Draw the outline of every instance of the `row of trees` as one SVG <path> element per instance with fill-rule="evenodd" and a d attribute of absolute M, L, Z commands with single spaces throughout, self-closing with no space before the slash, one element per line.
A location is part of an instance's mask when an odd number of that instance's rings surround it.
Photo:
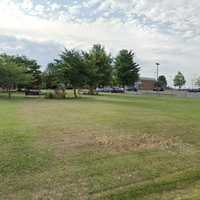
<path fill-rule="evenodd" d="M 105 48 L 100 45 L 94 45 L 92 49 L 89 51 L 70 50 L 66 49 L 60 54 L 59 58 L 54 60 L 54 62 L 48 64 L 48 66 L 44 72 L 41 72 L 41 68 L 35 60 L 31 60 L 24 56 L 11 56 L 4 54 L 0 56 L 0 87 L 6 89 L 9 94 L 9 98 L 11 95 L 11 90 L 15 88 L 20 89 L 24 88 L 29 89 L 33 89 L 48 88 L 55 89 L 59 87 L 65 88 L 66 87 L 72 87 L 74 90 L 74 96 L 77 97 L 77 89 L 88 87 L 92 95 L 97 87 L 102 87 L 110 85 L 119 85 L 123 87 L 127 85 L 133 85 L 138 79 L 140 70 L 139 65 L 134 62 L 134 53 L 125 49 L 120 51 L 116 58 L 112 58 L 112 56 L 105 51 Z"/>
<path fill-rule="evenodd" d="M 134 62 L 134 52 L 126 50 L 121 50 L 114 60 L 105 50 L 101 45 L 94 45 L 92 49 L 88 52 L 75 50 L 70 50 L 66 49 L 61 54 L 59 59 L 55 59 L 53 63 L 50 63 L 44 73 L 45 80 L 47 88 L 56 88 L 60 85 L 64 85 L 68 87 L 72 87 L 74 90 L 74 96 L 77 97 L 77 89 L 86 87 L 90 89 L 90 94 L 94 94 L 96 87 L 102 87 L 110 85 L 120 85 L 124 87 L 127 85 L 132 85 L 138 80 L 139 76 L 139 65 Z"/>
<path fill-rule="evenodd" d="M 42 82 L 42 78 L 41 74 L 40 67 L 35 60 L 31 60 L 27 58 L 24 56 L 11 56 L 6 54 L 2 54 L 1 56 L 0 54 L 0 87 L 3 89 L 7 90 L 10 98 L 11 96 L 11 92 L 14 88 L 18 88 L 19 90 L 22 88 L 39 88 Z"/>
<path fill-rule="evenodd" d="M 181 74 L 180 70 L 175 76 L 173 82 L 174 86 L 179 88 L 180 89 L 186 84 L 186 80 L 183 74 L 182 72 Z M 166 88 L 167 86 L 167 80 L 165 76 L 164 75 L 160 75 L 158 79 L 155 86 L 157 87 Z M 200 85 L 200 78 L 199 80 L 199 87 Z M 196 82 L 198 83 L 197 80 Z"/>
<path fill-rule="evenodd" d="M 175 76 L 173 82 L 174 86 L 179 88 L 180 89 L 186 84 L 186 80 L 183 74 L 179 71 Z M 155 87 L 159 87 L 165 89 L 167 86 L 167 80 L 165 76 L 164 75 L 160 75 L 162 76 L 159 76 L 157 81 L 155 85 Z M 195 81 L 195 85 L 200 86 L 200 78 Z"/>
<path fill-rule="evenodd" d="M 64 92 L 66 87 L 69 88 L 73 88 L 75 97 L 77 97 L 77 90 L 81 88 L 89 88 L 90 94 L 94 94 L 96 87 L 113 86 L 121 86 L 123 87 L 133 85 L 139 78 L 140 67 L 134 60 L 134 53 L 125 49 L 120 51 L 116 57 L 114 58 L 106 52 L 104 47 L 100 45 L 94 45 L 90 51 L 81 51 L 73 49 L 72 50 L 66 49 L 60 54 L 59 58 L 48 64 L 47 68 L 42 73 L 41 67 L 36 61 L 23 56 L 12 56 L 5 54 L 0 54 L 0 88 L 6 89 L 11 98 L 11 91 L 14 89 L 22 90 L 20 89 L 53 89 L 62 88 Z M 184 75 L 180 72 L 174 77 L 174 86 L 181 88 L 186 82 Z M 157 81 L 155 87 L 167 88 L 167 81 L 165 76 L 160 76 Z M 200 78 L 198 78 L 195 83 L 196 85 L 200 86 Z"/>

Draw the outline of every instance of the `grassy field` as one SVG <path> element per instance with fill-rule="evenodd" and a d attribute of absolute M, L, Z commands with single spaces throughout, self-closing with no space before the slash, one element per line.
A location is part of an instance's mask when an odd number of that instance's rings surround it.
<path fill-rule="evenodd" d="M 30 98 L 0 99 L 0 199 L 5 200 L 96 200 L 169 200 L 175 199 L 179 200 L 200 199 L 200 99 L 187 99 L 171 97 L 143 97 L 127 95 L 106 95 L 102 96 L 86 97 L 75 100 L 50 100 L 39 98 Z"/>

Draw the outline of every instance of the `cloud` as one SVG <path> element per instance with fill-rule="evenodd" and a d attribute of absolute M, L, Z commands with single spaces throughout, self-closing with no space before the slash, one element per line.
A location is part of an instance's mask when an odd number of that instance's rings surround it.
<path fill-rule="evenodd" d="M 0 0 L 0 18 L 5 20 L 0 20 L 0 31 L 1 37 L 15 38 L 17 42 L 11 43 L 4 38 L 4 42 L 0 42 L 0 49 L 8 52 L 11 45 L 15 46 L 14 52 L 18 53 L 23 51 L 31 55 L 31 49 L 37 49 L 36 45 L 40 48 L 55 48 L 52 54 L 57 54 L 54 52 L 60 50 L 60 46 L 64 46 L 68 48 L 79 48 L 88 49 L 95 43 L 100 43 L 106 46 L 107 50 L 116 55 L 119 50 L 123 48 L 133 49 L 136 53 L 136 59 L 142 66 L 142 75 L 155 76 L 155 62 L 158 61 L 162 64 L 160 72 L 167 75 L 170 80 L 179 69 L 187 75 L 188 83 L 194 73 L 200 73 L 198 52 L 200 51 L 200 11 L 200 4 L 198 0 L 190 0 L 189 2 L 185 0 L 168 1 L 164 0 L 106 0 L 68 1 L 68 3 L 61 3 L 62 1 L 51 0 L 38 2 L 29 0 Z M 38 57 L 44 63 L 49 61 L 49 54 L 41 53 L 44 58 Z"/>
<path fill-rule="evenodd" d="M 22 3 L 21 7 L 23 8 L 21 9 L 30 10 L 33 8 L 33 4 L 32 0 L 24 0 Z"/>
<path fill-rule="evenodd" d="M 53 61 L 53 59 L 57 57 L 60 51 L 62 51 L 64 48 L 65 47 L 57 43 L 51 42 L 40 42 L 32 41 L 24 39 L 18 39 L 12 36 L 6 36 L 0 35 L 0 53 L 2 53 L 6 52 L 13 55 L 17 54 L 20 55 L 25 55 L 33 59 L 36 59 L 42 65 L 43 69 L 45 68 L 47 63 Z"/>

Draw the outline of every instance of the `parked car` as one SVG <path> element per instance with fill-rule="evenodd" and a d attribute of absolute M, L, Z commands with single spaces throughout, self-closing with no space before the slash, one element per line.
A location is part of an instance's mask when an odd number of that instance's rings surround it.
<path fill-rule="evenodd" d="M 117 87 L 113 87 L 111 91 L 111 93 L 125 93 L 125 92 L 124 88 Z"/>
<path fill-rule="evenodd" d="M 200 88 L 196 89 L 188 89 L 188 92 L 195 93 L 196 93 L 200 92 Z"/>
<path fill-rule="evenodd" d="M 129 87 L 125 89 L 128 91 L 132 91 L 137 92 L 138 90 L 138 88 L 133 86 L 134 87 Z"/>
<path fill-rule="evenodd" d="M 125 92 L 124 88 L 116 87 L 106 87 L 104 88 L 98 88 L 97 87 L 96 92 L 109 93 L 124 93 Z"/>
<path fill-rule="evenodd" d="M 31 95 L 29 96 L 39 96 L 41 92 L 39 91 L 41 90 L 31 89 L 26 89 L 25 91 L 25 95 L 27 96 Z"/>
<path fill-rule="evenodd" d="M 156 92 L 160 91 L 164 91 L 164 88 L 160 87 L 156 87 L 152 90 L 154 91 L 158 91 Z"/>
<path fill-rule="evenodd" d="M 96 92 L 109 93 L 113 90 L 111 89 L 113 88 L 107 87 L 103 88 L 96 88 Z"/>

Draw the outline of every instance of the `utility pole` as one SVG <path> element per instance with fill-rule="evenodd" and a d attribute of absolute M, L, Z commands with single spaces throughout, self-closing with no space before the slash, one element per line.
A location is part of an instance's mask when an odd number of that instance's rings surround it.
<path fill-rule="evenodd" d="M 157 80 L 158 82 L 159 74 L 159 69 L 160 63 L 157 62 L 156 64 L 157 68 Z"/>

